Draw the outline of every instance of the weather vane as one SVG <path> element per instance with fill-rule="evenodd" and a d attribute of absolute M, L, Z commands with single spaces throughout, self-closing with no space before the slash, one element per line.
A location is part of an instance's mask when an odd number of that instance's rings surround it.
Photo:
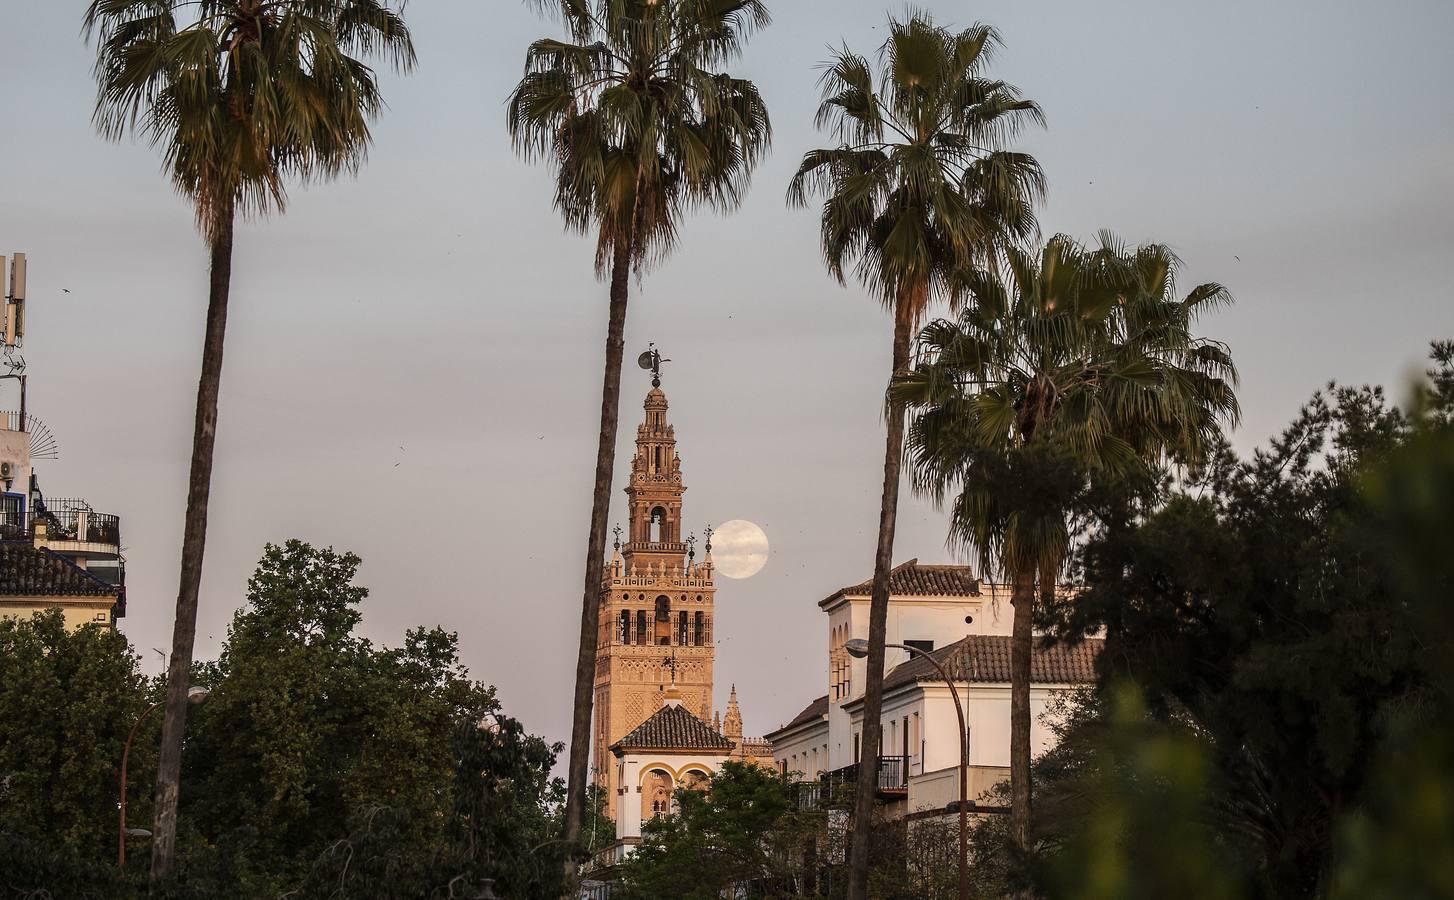
<path fill-rule="evenodd" d="M 694 533 L 686 539 L 686 542 L 689 546 L 688 556 L 689 560 L 694 559 L 695 553 L 695 548 L 696 538 Z"/>
<path fill-rule="evenodd" d="M 671 672 L 671 683 L 675 685 L 676 668 L 677 664 L 675 658 L 674 645 L 670 654 L 663 658 L 662 665 L 669 668 Z"/>
<path fill-rule="evenodd" d="M 622 529 L 619 523 L 613 528 L 613 533 L 615 536 L 614 549 L 619 550 L 621 545 L 620 538 L 622 533 Z"/>
<path fill-rule="evenodd" d="M 711 540 L 714 531 L 713 529 L 709 524 L 705 529 L 705 550 L 709 555 L 712 549 Z"/>
<path fill-rule="evenodd" d="M 673 361 L 669 359 L 664 359 L 653 343 L 648 343 L 648 350 L 640 354 L 638 358 L 638 364 L 641 369 L 652 371 L 652 386 L 659 388 L 661 383 L 661 365 Z"/>

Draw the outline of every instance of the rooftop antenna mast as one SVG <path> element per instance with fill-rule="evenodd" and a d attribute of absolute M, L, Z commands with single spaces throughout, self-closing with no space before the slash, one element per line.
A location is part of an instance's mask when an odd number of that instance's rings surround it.
<path fill-rule="evenodd" d="M 26 361 L 17 351 L 22 347 L 24 332 L 24 306 L 26 298 L 27 266 L 25 253 L 14 253 L 11 258 L 8 273 L 8 292 L 5 283 L 5 257 L 0 256 L 0 292 L 5 295 L 3 337 L 3 354 L 0 359 L 6 369 L 6 374 L 0 375 L 0 379 L 15 378 L 20 385 L 19 431 L 29 431 L 26 407 Z"/>
<path fill-rule="evenodd" d="M 644 370 L 652 371 L 652 383 L 653 387 L 659 388 L 661 384 L 661 365 L 673 361 L 662 358 L 660 351 L 656 349 L 654 343 L 648 343 L 648 350 L 641 353 L 638 358 L 638 366 Z"/>

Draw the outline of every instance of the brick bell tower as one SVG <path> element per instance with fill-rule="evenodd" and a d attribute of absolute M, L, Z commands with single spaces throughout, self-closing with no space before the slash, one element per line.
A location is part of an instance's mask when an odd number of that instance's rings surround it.
<path fill-rule="evenodd" d="M 644 401 L 645 420 L 638 427 L 628 486 L 628 534 L 624 546 L 617 526 L 615 550 L 603 573 L 595 691 L 594 769 L 597 784 L 605 788 L 611 817 L 615 817 L 620 792 L 609 747 L 662 707 L 674 682 L 683 706 L 707 724 L 711 723 L 714 651 L 712 627 L 714 589 L 709 528 L 703 560 L 696 561 L 695 538 L 682 539 L 682 497 L 685 491 L 673 427 L 667 420 L 668 401 L 660 386 L 660 357 L 651 351 L 654 384 Z"/>

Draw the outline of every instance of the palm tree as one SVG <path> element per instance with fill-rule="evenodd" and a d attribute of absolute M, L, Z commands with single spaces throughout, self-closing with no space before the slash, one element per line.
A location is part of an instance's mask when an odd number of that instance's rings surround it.
<path fill-rule="evenodd" d="M 1042 603 L 1054 599 L 1055 580 L 1070 551 L 1070 519 L 1079 497 L 1097 479 L 1129 477 L 1165 462 L 1193 466 L 1240 413 L 1234 393 L 1236 373 L 1227 347 L 1192 333 L 1200 311 L 1230 302 L 1228 291 L 1214 283 L 1200 285 L 1181 298 L 1175 296 L 1179 260 L 1166 247 L 1152 244 L 1130 251 L 1104 233 L 1090 250 L 1063 235 L 1050 239 L 1038 256 L 1011 248 L 1001 276 L 983 269 L 965 273 L 963 288 L 972 299 L 955 320 L 931 322 L 918 338 L 923 357 L 913 371 L 897 380 L 892 395 L 913 409 L 909 438 L 915 487 L 941 503 L 957 489 L 951 504 L 951 542 L 974 549 L 985 572 L 1001 568 L 1011 579 L 1013 609 L 1011 676 L 1011 832 L 1018 850 L 1028 849 L 1031 810 L 1029 701 L 1033 619 L 1037 582 Z"/>
<path fill-rule="evenodd" d="M 234 222 L 239 214 L 261 216 L 285 209 L 287 180 L 325 180 L 359 169 L 370 141 L 369 125 L 383 107 L 376 76 L 363 58 L 380 56 L 397 70 L 411 70 L 415 59 L 410 35 L 400 15 L 386 0 L 92 0 L 83 19 L 86 36 L 96 40 L 98 100 L 93 120 L 102 136 L 116 140 L 129 131 L 161 149 L 173 186 L 190 201 L 210 252 L 210 279 L 201 375 L 198 388 L 178 595 L 157 779 L 152 878 L 166 875 L 174 855 L 179 768 L 204 549 L 232 259 Z"/>
<path fill-rule="evenodd" d="M 903 20 L 889 19 L 889 36 L 880 51 L 878 76 L 868 59 L 844 49 L 833 54 L 822 79 L 823 99 L 816 120 L 839 144 L 806 153 L 788 192 L 789 203 L 804 207 L 811 196 L 822 196 L 821 244 L 829 270 L 842 284 L 850 270 L 893 314 L 892 374 L 907 371 L 912 336 L 932 302 L 959 298 L 957 273 L 978 263 L 990 266 L 1007 246 L 1037 234 L 1033 207 L 1044 194 L 1043 174 L 1032 156 L 1003 149 L 1026 123 L 1044 123 L 1040 109 L 1011 86 L 984 73 L 1000 40 L 994 28 L 978 24 L 956 34 L 917 11 Z M 885 632 L 903 437 L 903 405 L 889 399 L 883 487 L 871 598 L 864 722 L 877 722 L 881 709 Z M 867 891 L 867 856 L 874 778 L 858 779 L 849 889 L 851 898 L 861 900 Z M 862 772 L 876 771 L 879 729 L 866 726 L 860 747 Z"/>
<path fill-rule="evenodd" d="M 555 205 L 571 230 L 596 232 L 596 273 L 609 277 L 609 305 L 593 504 L 588 532 L 563 838 L 573 853 L 579 842 L 586 787 L 602 570 L 619 409 L 620 377 L 630 274 L 665 256 L 674 247 L 683 213 L 700 205 L 726 211 L 736 207 L 772 137 L 767 109 L 754 84 L 721 71 L 719 67 L 738 57 L 748 33 L 770 22 L 763 0 L 533 0 L 540 9 L 553 11 L 566 27 L 567 39 L 538 39 L 527 50 L 524 74 L 508 102 L 507 123 L 517 150 L 528 159 L 547 159 L 555 167 Z"/>

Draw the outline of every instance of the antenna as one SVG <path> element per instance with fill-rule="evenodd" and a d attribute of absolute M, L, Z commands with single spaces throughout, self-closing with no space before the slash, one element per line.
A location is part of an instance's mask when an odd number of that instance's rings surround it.
<path fill-rule="evenodd" d="M 4 354 L 1 360 L 8 371 L 1 378 L 15 378 L 20 385 L 19 431 L 27 431 L 25 359 L 16 352 L 23 342 L 24 328 L 24 302 L 26 298 L 27 267 L 25 253 L 15 253 L 11 257 L 9 271 L 9 286 L 4 309 L 3 336 L 0 336 L 0 353 Z M 0 257 L 0 294 L 4 292 L 4 257 Z"/>
<path fill-rule="evenodd" d="M 9 288 L 5 310 L 4 342 L 7 349 L 18 348 L 22 343 L 24 331 L 24 321 L 23 308 L 26 297 L 27 265 L 24 253 L 16 253 L 11 257 Z M 3 268 L 3 257 L 0 257 L 0 268 Z"/>

